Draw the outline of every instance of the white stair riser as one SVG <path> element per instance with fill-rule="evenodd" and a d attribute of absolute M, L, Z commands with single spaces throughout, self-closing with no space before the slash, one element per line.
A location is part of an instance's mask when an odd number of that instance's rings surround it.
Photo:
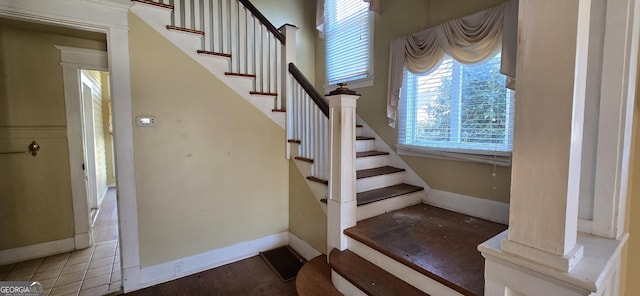
<path fill-rule="evenodd" d="M 363 130 L 363 128 L 361 127 L 356 127 L 356 136 L 362 136 Z"/>
<path fill-rule="evenodd" d="M 367 294 L 362 291 L 346 279 L 333 270 L 331 270 L 331 280 L 335 287 L 339 291 L 344 295 L 353 296 L 367 296 Z"/>
<path fill-rule="evenodd" d="M 351 238 L 347 238 L 348 244 L 348 249 L 365 259 L 411 285 L 424 292 L 431 295 L 446 296 L 461 296 L 462 294 L 420 273 L 397 261 Z"/>
<path fill-rule="evenodd" d="M 357 219 L 358 221 L 366 219 L 380 215 L 385 213 L 421 203 L 421 202 L 425 197 L 425 191 L 420 191 L 391 198 L 357 207 Z"/>
<path fill-rule="evenodd" d="M 368 151 L 375 150 L 375 141 L 373 140 L 357 140 L 356 143 L 356 152 L 363 152 Z"/>
<path fill-rule="evenodd" d="M 376 156 L 372 156 L 366 157 L 356 158 L 355 163 L 356 170 L 361 170 L 374 168 L 378 167 L 387 166 L 388 164 L 388 155 L 380 155 Z"/>
<path fill-rule="evenodd" d="M 404 172 L 397 172 L 399 173 L 388 174 L 366 178 L 358 179 L 356 182 L 356 192 L 362 192 L 381 188 L 399 184 L 403 183 L 404 179 Z"/>

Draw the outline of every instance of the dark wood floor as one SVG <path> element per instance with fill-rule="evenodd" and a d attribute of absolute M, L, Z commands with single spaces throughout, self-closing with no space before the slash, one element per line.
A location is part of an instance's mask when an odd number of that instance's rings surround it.
<path fill-rule="evenodd" d="M 170 296 L 187 295 L 191 296 L 196 295 L 217 295 L 221 296 L 232 295 L 245 295 L 249 296 L 256 295 L 270 295 L 279 296 L 296 295 L 295 280 L 284 282 L 269 268 L 262 258 L 256 256 L 247 259 L 196 274 L 169 282 L 126 294 L 124 295 L 139 296 L 161 296 L 165 295 Z"/>
<path fill-rule="evenodd" d="M 446 285 L 465 295 L 483 295 L 484 285 L 484 261 L 481 255 L 477 250 L 477 246 L 481 243 L 505 230 L 508 226 L 422 204 L 420 204 L 358 222 L 356 227 L 345 230 L 345 234 Z"/>

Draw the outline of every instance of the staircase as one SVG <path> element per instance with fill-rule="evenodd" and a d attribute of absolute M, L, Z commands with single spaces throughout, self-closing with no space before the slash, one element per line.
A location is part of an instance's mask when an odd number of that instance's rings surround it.
<path fill-rule="evenodd" d="M 328 250 L 332 284 L 344 294 L 395 295 L 482 295 L 484 262 L 476 248 L 478 244 L 504 230 L 506 226 L 425 205 L 428 188 L 412 182 L 416 178 L 408 175 L 406 164 L 392 160 L 389 148 L 377 141 L 374 134 L 366 134 L 364 123 L 357 125 L 347 122 L 342 125 L 329 121 L 330 112 L 342 112 L 330 106 L 324 96 L 319 93 L 295 65 L 295 26 L 287 25 L 277 29 L 247 0 L 133 0 L 131 11 L 277 124 L 287 131 L 286 157 L 294 161 L 323 210 L 331 217 L 328 205 L 330 180 L 339 180 L 340 175 L 354 174 L 355 193 L 355 226 L 335 234 L 346 238 L 348 248 Z M 353 159 L 350 169 L 331 169 L 331 161 L 341 157 L 330 144 L 338 135 L 349 135 L 349 139 L 341 139 L 341 145 L 353 148 L 346 159 Z M 322 270 L 324 279 L 329 266 L 321 266 L 326 260 L 311 260 L 314 265 L 302 270 Z M 306 288 L 301 295 L 313 295 L 314 291 L 334 291 L 333 287 L 325 289 Z M 301 274 L 298 279 L 312 279 L 320 277 Z M 313 283 L 302 283 L 303 287 L 314 287 Z"/>

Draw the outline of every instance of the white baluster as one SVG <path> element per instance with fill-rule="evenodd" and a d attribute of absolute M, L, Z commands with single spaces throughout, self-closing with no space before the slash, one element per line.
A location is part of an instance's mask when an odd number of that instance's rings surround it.
<path fill-rule="evenodd" d="M 254 22 L 256 21 L 254 17 L 247 11 L 246 30 L 247 28 L 246 43 L 247 47 L 246 50 L 246 61 L 247 73 L 251 74 L 255 73 L 254 67 L 254 63 L 255 41 L 255 35 L 254 37 L 255 31 Z"/>
<path fill-rule="evenodd" d="M 285 95 L 284 88 L 285 84 L 283 73 L 283 71 L 287 71 L 278 65 L 281 65 L 282 51 L 283 47 L 280 42 L 276 41 L 276 53 L 274 58 L 275 64 L 274 63 L 275 74 L 273 78 L 275 82 L 275 87 L 273 92 L 278 94 L 276 98 L 278 107 L 282 109 L 286 109 L 286 106 L 283 95 Z"/>
<path fill-rule="evenodd" d="M 237 7 L 239 3 L 235 0 L 231 0 L 229 5 L 230 25 L 230 53 L 234 56 L 231 60 L 232 67 L 231 65 L 232 72 L 240 73 L 238 66 L 241 58 L 238 54 L 238 18 Z"/>
<path fill-rule="evenodd" d="M 269 82 L 268 86 L 269 92 L 273 92 L 273 93 L 277 92 L 276 84 L 277 80 L 277 72 L 276 70 L 277 60 L 276 60 L 279 52 L 277 49 L 280 43 L 279 42 L 275 35 L 271 35 L 272 37 L 270 40 L 269 64 L 268 82 Z"/>
<path fill-rule="evenodd" d="M 195 30 L 204 31 L 204 27 L 202 23 L 203 19 L 202 18 L 202 6 L 201 8 L 202 1 L 200 0 L 194 0 L 196 1 L 192 4 L 193 6 L 193 13 L 194 17 L 193 19 L 194 23 L 193 25 Z"/>
<path fill-rule="evenodd" d="M 266 27 L 262 26 L 262 42 L 261 52 L 262 50 L 261 58 L 262 64 L 260 74 L 257 78 L 261 81 L 260 86 L 260 91 L 264 91 L 267 89 L 268 81 L 268 74 L 267 76 L 269 66 L 268 61 L 269 63 L 269 55 L 270 37 L 270 33 Z"/>
<path fill-rule="evenodd" d="M 262 28 L 260 25 L 260 21 L 254 17 L 253 20 L 253 60 L 252 64 L 253 70 L 253 74 L 259 75 L 258 74 L 260 71 L 260 66 L 261 64 L 260 59 L 262 56 L 261 52 L 262 44 L 261 40 L 262 36 Z M 257 86 L 257 80 L 256 83 Z"/>
<path fill-rule="evenodd" d="M 211 16 L 210 16 L 212 24 L 211 31 L 211 47 L 210 51 L 222 53 L 223 51 L 221 47 L 221 39 L 220 22 L 221 18 L 219 8 L 220 4 L 218 0 L 208 0 L 211 2 L 210 7 L 211 8 L 210 12 Z"/>
<path fill-rule="evenodd" d="M 228 18 L 229 20 L 228 0 L 221 0 L 220 14 L 221 18 L 221 31 L 222 35 L 221 46 L 221 52 L 226 53 L 230 53 L 229 41 L 229 23 Z M 231 0 L 234 1 L 236 0 Z"/>
<path fill-rule="evenodd" d="M 192 0 L 185 0 L 184 2 L 184 6 L 183 10 L 184 12 L 183 27 L 188 28 L 192 28 Z"/>
<path fill-rule="evenodd" d="M 239 66 L 240 72 L 244 73 L 248 73 L 246 63 L 247 65 L 247 56 L 246 51 L 247 53 L 247 24 L 248 14 L 247 10 L 243 7 L 238 7 L 239 17 L 238 23 L 239 27 L 238 31 L 239 33 L 238 38 L 239 43 L 238 50 Z"/>
<path fill-rule="evenodd" d="M 183 16 L 184 11 L 182 8 L 184 0 L 176 0 L 174 6 L 174 26 L 178 27 L 182 27 L 184 22 L 182 14 Z"/>
<path fill-rule="evenodd" d="M 212 39 L 215 33 L 213 30 L 212 18 L 211 11 L 212 11 L 211 4 L 211 0 L 204 0 L 203 7 L 203 21 L 204 25 L 202 30 L 205 31 L 204 40 L 205 45 L 203 49 L 209 51 L 213 51 L 212 43 Z"/>

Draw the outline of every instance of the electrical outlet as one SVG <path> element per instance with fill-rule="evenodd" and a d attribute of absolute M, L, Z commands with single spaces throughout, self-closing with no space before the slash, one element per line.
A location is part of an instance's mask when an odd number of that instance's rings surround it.
<path fill-rule="evenodd" d="M 183 273 L 183 262 L 176 262 L 174 266 L 174 274 L 175 276 L 180 275 Z"/>

